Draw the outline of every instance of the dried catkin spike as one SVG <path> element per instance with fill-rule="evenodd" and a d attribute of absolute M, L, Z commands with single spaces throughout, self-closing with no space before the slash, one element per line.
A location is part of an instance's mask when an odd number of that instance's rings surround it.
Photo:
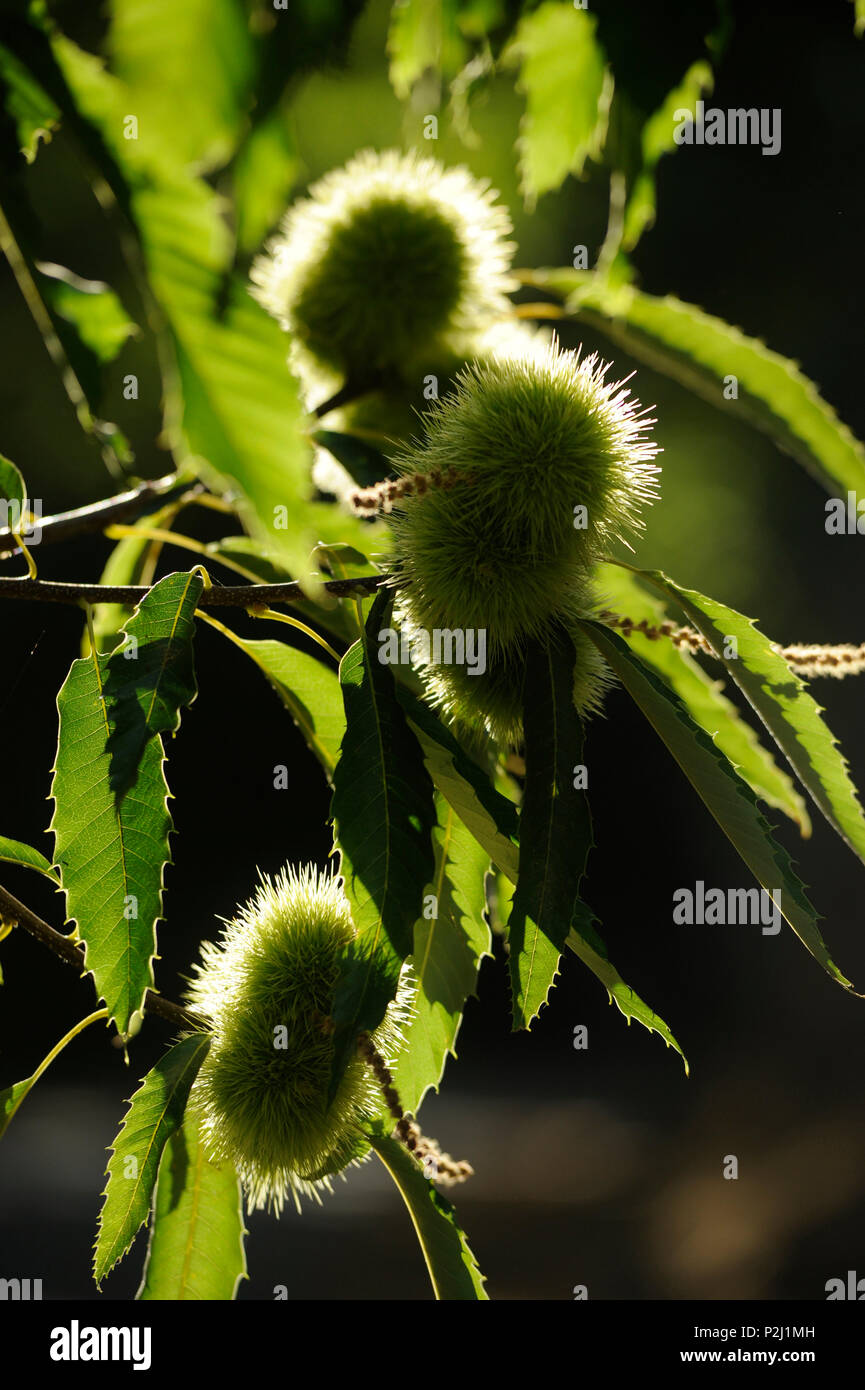
<path fill-rule="evenodd" d="M 205 1148 L 213 1161 L 228 1161 L 238 1168 L 252 1207 L 270 1206 L 281 1211 L 286 1196 L 317 1195 L 331 1176 L 368 1154 L 369 1145 L 359 1127 L 382 1113 L 382 1096 L 377 1080 L 361 1056 L 351 1059 L 333 1102 L 326 1104 L 333 1057 L 331 1011 L 336 980 L 355 943 L 355 931 L 340 880 L 309 867 L 296 871 L 289 867 L 273 880 L 263 877 L 256 894 L 226 926 L 219 943 L 205 942 L 189 995 L 190 1007 L 210 1024 L 212 1043 L 190 1099 L 200 1117 Z M 405 974 L 398 996 L 372 1038 L 377 1054 L 391 1060 L 399 1050 L 412 989 Z"/>

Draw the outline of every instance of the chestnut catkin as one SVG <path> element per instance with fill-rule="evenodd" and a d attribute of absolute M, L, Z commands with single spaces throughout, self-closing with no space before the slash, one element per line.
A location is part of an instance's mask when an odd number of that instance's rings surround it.
<path fill-rule="evenodd" d="M 382 376 L 418 380 L 431 361 L 463 352 L 464 340 L 510 309 L 506 293 L 516 286 L 508 271 L 514 246 L 505 240 L 512 224 L 485 182 L 478 182 L 463 167 L 447 169 L 434 160 L 411 153 L 364 151 L 342 168 L 326 174 L 286 213 L 280 233 L 252 267 L 253 294 L 293 335 L 292 361 L 311 395 L 316 395 L 316 373 L 331 385 L 341 377 L 360 382 Z"/>
<path fill-rule="evenodd" d="M 411 492 L 397 500 L 391 518 L 398 619 L 404 626 L 429 632 L 459 629 L 486 631 L 487 670 L 477 675 L 466 666 L 427 663 L 423 671 L 430 692 L 449 715 L 469 724 L 481 723 L 499 740 L 515 741 L 519 736 L 525 646 L 529 639 L 551 640 L 562 625 L 570 631 L 578 652 L 574 696 L 578 709 L 595 709 L 603 693 L 605 667 L 572 620 L 596 612 L 591 572 L 615 539 L 642 526 L 640 508 L 657 494 L 656 446 L 645 434 L 652 422 L 622 383 L 607 383 L 608 364 L 559 348 L 555 341 L 519 355 L 501 355 L 473 365 L 459 374 L 455 390 L 432 405 L 424 418 L 424 436 L 403 449 L 394 460 L 398 474 L 419 478 Z"/>
<path fill-rule="evenodd" d="M 297 872 L 289 867 L 273 880 L 263 877 L 255 895 L 226 926 L 219 943 L 205 942 L 188 998 L 190 1007 L 209 1024 L 213 1042 L 193 1088 L 191 1103 L 199 1117 L 206 1151 L 215 1162 L 228 1161 L 238 1168 L 252 1208 L 268 1205 L 280 1211 L 286 1196 L 317 1195 L 331 1176 L 366 1155 L 370 1148 L 359 1126 L 384 1112 L 384 1100 L 372 1072 L 360 1056 L 351 1060 L 331 1104 L 326 1103 L 333 1058 L 331 1011 L 338 974 L 353 949 L 355 931 L 340 881 L 309 866 Z M 399 1047 L 411 991 L 405 980 L 380 1027 L 371 1036 L 375 1049 L 391 1061 Z"/>

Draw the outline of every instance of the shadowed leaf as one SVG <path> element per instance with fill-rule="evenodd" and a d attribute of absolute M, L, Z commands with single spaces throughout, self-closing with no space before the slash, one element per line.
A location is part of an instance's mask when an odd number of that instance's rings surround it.
<path fill-rule="evenodd" d="M 490 861 L 487 854 L 440 795 L 437 799 L 438 825 L 434 828 L 435 874 L 425 899 L 424 915 L 415 923 L 411 964 L 417 985 L 412 1014 L 394 1073 L 396 1087 L 405 1111 L 416 1115 L 427 1090 L 439 1088 L 448 1054 L 456 1056 L 455 1045 L 466 1001 L 475 991 L 480 960 L 491 952 L 491 934 L 485 919 L 485 874 Z"/>
<path fill-rule="evenodd" d="M 583 763 L 584 730 L 573 700 L 575 652 L 572 641 L 563 634 L 556 642 L 533 641 L 527 649 L 523 712 L 524 716 L 526 777 L 520 821 L 519 873 L 508 926 L 509 964 L 514 1029 L 530 1027 L 548 997 L 558 971 L 561 953 L 567 940 L 593 840 L 591 819 L 585 790 L 575 788 L 575 769 Z"/>
<path fill-rule="evenodd" d="M 682 588 L 659 572 L 645 572 L 643 578 L 675 601 L 704 636 L 727 671 L 750 702 L 825 818 L 859 858 L 865 861 L 865 817 L 844 758 L 817 705 L 801 678 L 793 672 L 769 638 L 756 629 L 754 621 L 718 602 L 692 590 Z M 727 655 L 729 639 L 734 638 L 737 656 Z"/>
<path fill-rule="evenodd" d="M 834 979 L 847 988 L 852 987 L 831 958 L 817 926 L 818 917 L 785 849 L 774 840 L 770 826 L 759 810 L 753 792 L 703 730 L 694 723 L 682 702 L 655 673 L 641 662 L 620 638 L 599 623 L 581 621 L 580 625 L 604 657 L 678 763 L 717 822 L 765 891 L 779 891 L 781 912 L 812 955 Z"/>
<path fill-rule="evenodd" d="M 137 1298 L 143 1301 L 192 1301 L 233 1300 L 242 1279 L 247 1277 L 245 1253 L 242 1195 L 237 1174 L 229 1164 L 219 1166 L 207 1161 L 195 1117 L 187 1111 L 182 1126 L 169 1137 L 161 1157 L 154 1200 L 149 1243 L 143 1279 Z"/>
<path fill-rule="evenodd" d="M 784 813 L 799 826 L 804 837 L 810 836 L 811 826 L 805 802 L 791 778 L 777 765 L 770 751 L 762 746 L 754 730 L 745 721 L 734 704 L 723 695 L 721 681 L 713 679 L 684 648 L 675 646 L 667 637 L 651 640 L 635 629 L 621 634 L 641 659 L 658 673 L 683 701 L 692 717 L 710 736 L 759 798 Z M 622 566 L 610 563 L 599 567 L 599 581 L 618 612 L 632 618 L 635 623 L 645 621 L 651 626 L 657 626 L 668 618 L 667 610 L 638 584 L 636 574 Z"/>
<path fill-rule="evenodd" d="M 197 693 L 193 661 L 194 611 L 204 586 L 202 576 L 193 572 L 167 575 L 150 590 L 124 626 L 125 642 L 108 658 L 105 694 L 110 726 L 107 748 L 110 756 L 109 782 L 113 791 L 120 798 L 133 783 L 146 745 L 157 733 L 175 733 L 179 727 L 182 708 L 192 703 Z"/>
<path fill-rule="evenodd" d="M 435 873 L 430 831 L 435 821 L 432 786 L 416 739 L 398 701 L 392 672 L 379 661 L 379 630 L 389 612 L 391 596 L 382 592 L 374 602 L 361 639 L 348 652 L 339 666 L 347 727 L 333 778 L 332 816 L 346 890 L 358 936 L 356 957 L 338 982 L 334 999 L 335 1057 L 332 1085 L 334 1092 L 359 1033 L 376 1029 L 396 991 L 402 964 L 412 950 L 413 926 L 421 912 L 423 889 Z"/>
<path fill-rule="evenodd" d="M 421 745 L 426 766 L 436 786 L 495 864 L 515 883 L 518 871 L 518 815 L 515 805 L 494 788 L 488 777 L 462 748 L 453 735 L 430 709 L 403 686 L 397 685 L 397 696 Z"/>
<path fill-rule="evenodd" d="M 78 936 L 85 946 L 85 963 L 122 1036 L 127 1034 L 132 1016 L 141 1009 L 146 990 L 154 985 L 152 963 L 156 948 L 156 922 L 161 917 L 163 872 L 169 860 L 168 836 L 173 826 L 168 812 L 163 749 L 158 735 L 146 743 L 134 782 L 119 805 L 110 783 L 111 760 L 107 747 L 111 726 L 105 691 L 109 658 L 92 655 L 74 662 L 58 696 L 59 736 L 51 794 L 56 804 L 50 828 L 55 832 L 55 857 L 66 896 L 67 920 L 76 922 Z"/>

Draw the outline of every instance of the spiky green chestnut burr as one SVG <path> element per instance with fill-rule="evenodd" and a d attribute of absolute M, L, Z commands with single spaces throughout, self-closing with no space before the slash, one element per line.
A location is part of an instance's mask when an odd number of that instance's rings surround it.
<path fill-rule="evenodd" d="M 213 1040 L 190 1097 L 201 1124 L 206 1153 L 216 1162 L 229 1161 L 239 1172 L 252 1208 L 268 1206 L 280 1211 L 287 1196 L 318 1195 L 330 1178 L 370 1151 L 360 1126 L 383 1112 L 382 1094 L 372 1073 L 360 1056 L 351 1060 L 332 1103 L 326 1103 L 333 1058 L 331 1011 L 339 971 L 354 949 L 355 931 L 340 880 L 309 867 L 296 871 L 288 866 L 275 880 L 263 876 L 255 895 L 226 926 L 219 943 L 205 942 L 188 998 L 190 1007 L 209 1024 Z M 399 1048 L 412 990 L 406 980 L 371 1042 L 382 1057 L 392 1060 Z"/>
<path fill-rule="evenodd" d="M 523 692 L 526 664 L 525 644 L 517 640 L 504 653 L 492 648 L 487 652 L 485 672 L 477 673 L 464 665 L 420 661 L 416 666 L 430 702 L 459 725 L 464 736 L 488 735 L 504 746 L 517 746 L 522 738 Z M 573 688 L 574 705 L 586 717 L 600 712 L 605 694 L 612 682 L 611 673 L 594 645 L 575 624 L 574 618 L 595 617 L 600 606 L 587 581 L 579 587 L 573 603 L 558 611 L 537 635 L 555 651 L 563 648 L 561 632 L 567 632 L 576 652 Z"/>
<path fill-rule="evenodd" d="M 615 540 L 641 527 L 641 507 L 656 497 L 656 446 L 646 433 L 652 422 L 623 384 L 607 382 L 608 363 L 535 341 L 523 354 L 503 354 L 465 369 L 451 394 L 434 403 L 424 419 L 424 436 L 403 449 L 394 460 L 405 490 L 395 499 L 391 517 L 398 620 L 423 631 L 469 629 L 486 631 L 487 671 L 481 675 L 456 665 L 427 665 L 424 672 L 431 693 L 448 713 L 468 723 L 482 721 L 493 736 L 512 742 L 519 734 L 525 644 L 532 638 L 548 639 L 560 624 L 572 633 L 578 655 L 574 694 L 577 707 L 591 713 L 603 694 L 604 666 L 574 625 L 574 619 L 597 611 L 590 574 Z"/>
<path fill-rule="evenodd" d="M 362 151 L 343 168 L 325 175 L 286 214 L 280 233 L 252 266 L 253 294 L 293 335 L 295 365 L 314 395 L 316 370 L 362 382 L 380 374 L 402 376 L 438 354 L 461 353 L 467 337 L 508 310 L 507 292 L 516 286 L 508 273 L 513 247 L 506 239 L 512 225 L 486 184 L 476 180 L 463 168 L 446 168 L 434 160 L 411 153 Z"/>
<path fill-rule="evenodd" d="M 433 356 L 420 364 L 413 378 L 408 377 L 388 388 L 367 393 L 327 414 L 327 429 L 378 435 L 382 444 L 396 450 L 421 431 L 425 413 L 433 401 L 453 390 L 458 375 L 470 361 L 484 363 L 503 358 L 508 359 L 544 352 L 552 336 L 548 329 L 531 328 L 517 320 L 511 319 L 488 325 L 465 343 L 463 353 Z"/>

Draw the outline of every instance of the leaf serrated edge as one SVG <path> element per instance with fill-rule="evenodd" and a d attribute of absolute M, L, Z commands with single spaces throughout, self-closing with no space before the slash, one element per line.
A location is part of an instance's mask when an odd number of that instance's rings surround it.
<path fill-rule="evenodd" d="M 162 805 L 168 821 L 165 844 L 166 856 L 161 865 L 158 889 L 159 911 L 152 922 L 152 951 L 147 960 L 149 982 L 145 984 L 136 1007 L 130 1009 L 128 1024 L 131 1026 L 136 1016 L 141 1014 L 148 989 L 155 986 L 153 963 L 158 957 L 157 948 L 158 944 L 157 925 L 166 920 L 162 912 L 165 888 L 165 870 L 174 864 L 171 847 L 171 836 L 176 833 L 168 803 L 175 798 L 171 792 L 165 771 L 167 759 L 161 734 L 155 733 L 150 737 L 159 741 L 161 752 L 159 769 L 165 791 Z M 113 653 L 100 654 L 91 640 L 89 655 L 74 661 L 55 698 L 58 721 L 58 736 L 54 762 L 50 770 L 53 786 L 56 775 L 62 717 L 60 706 L 60 697 L 77 662 L 93 662 L 99 691 L 99 704 L 109 732 L 103 681 L 99 664 L 101 656 L 107 663 Z M 71 938 L 84 946 L 84 975 L 93 975 L 93 970 L 86 967 L 90 944 L 81 936 L 79 922 L 68 914 L 69 894 L 62 882 L 64 873 L 55 856 L 50 865 L 61 876 L 57 891 L 64 895 L 64 925 L 72 925 Z M 56 797 L 50 792 L 45 800 L 54 802 L 54 810 L 48 828 L 55 836 L 54 853 L 56 857 L 56 836 L 55 821 L 58 809 Z M 125 1030 L 120 1028 L 116 1013 L 110 1013 L 109 1023 L 114 1022 L 123 1041 L 129 1039 L 129 1027 Z M 128 624 L 139 610 L 139 603 L 126 620 Z M 129 636 L 125 626 L 118 631 L 121 638 Z M 104 995 L 99 994 L 97 998 L 108 1005 Z M 124 859 L 124 883 L 127 878 Z M 119 809 L 115 813 L 119 824 Z"/>
<path fill-rule="evenodd" d="M 550 978 L 546 993 L 538 1003 L 537 1007 L 530 1017 L 526 1018 L 526 1011 L 522 1010 L 519 1018 L 515 1007 L 512 1002 L 511 1015 L 513 1026 L 513 1031 L 529 1031 L 532 1025 L 538 1018 L 542 1009 L 550 1004 L 551 995 L 562 973 L 563 951 L 558 951 L 558 962 Z M 549 943 L 554 951 L 556 947 Z"/>
<path fill-rule="evenodd" d="M 824 919 L 809 900 L 806 887 L 795 871 L 791 855 L 774 837 L 774 828 L 760 809 L 756 795 L 705 731 L 692 719 L 680 697 L 664 683 L 651 667 L 642 662 L 621 638 L 601 623 L 579 619 L 579 624 L 612 666 L 604 645 L 607 641 L 615 651 L 618 647 L 631 660 L 649 686 L 659 691 L 673 708 L 682 726 L 697 746 L 714 757 L 717 769 L 731 781 L 736 792 L 755 814 L 758 829 L 777 868 L 789 879 L 791 895 L 799 907 L 809 916 L 817 938 L 817 945 L 825 951 L 826 962 L 822 961 L 781 905 L 781 912 L 791 929 L 812 956 L 836 982 L 856 994 L 851 981 L 846 978 L 831 956 L 817 926 Z M 670 750 L 674 759 L 742 860 L 759 884 L 760 880 L 721 821 L 717 817 L 676 755 Z M 650 717 L 645 715 L 651 726 L 655 727 Z M 666 740 L 659 734 L 666 746 Z"/>
<path fill-rule="evenodd" d="M 141 613 L 143 605 L 156 593 L 159 600 L 164 598 L 158 592 L 161 585 L 180 574 L 185 574 L 186 582 L 180 601 L 173 605 L 174 615 L 170 633 L 167 640 L 169 649 L 174 641 L 178 622 L 182 613 L 190 587 L 195 580 L 200 584 L 199 597 L 205 585 L 200 572 L 201 566 L 189 571 L 176 571 L 164 576 L 152 585 L 125 620 L 124 625 L 118 630 L 120 639 L 135 635 L 129 633 L 128 628 Z M 187 703 L 178 706 L 174 723 L 166 732 L 175 733 L 179 728 L 182 716 L 181 709 L 190 707 L 198 697 L 198 687 L 193 670 L 193 692 Z M 148 728 L 158 690 L 165 671 L 168 658 L 168 649 L 163 655 L 159 676 L 151 692 L 150 708 L 146 717 Z M 190 648 L 195 634 L 194 615 L 190 613 Z M 158 731 L 153 731 L 149 737 L 155 736 Z M 111 652 L 109 658 L 117 653 Z"/>
<path fill-rule="evenodd" d="M 656 588 L 670 595 L 674 602 L 687 601 L 692 619 L 743 694 L 781 750 L 809 795 L 844 842 L 859 857 L 858 852 L 836 818 L 828 796 L 826 800 L 829 811 L 821 802 L 808 785 L 788 753 L 778 741 L 770 725 L 743 685 L 736 678 L 735 671 L 723 657 L 721 644 L 717 641 L 715 621 L 692 600 L 695 591 L 684 589 L 659 571 L 646 571 L 646 575 Z M 863 809 L 858 790 L 850 774 L 850 766 L 839 740 L 821 717 L 827 711 L 816 700 L 803 679 L 792 669 L 782 653 L 773 647 L 771 639 L 758 628 L 758 620 L 730 609 L 754 634 L 759 641 L 767 644 L 770 650 L 768 654 L 780 662 L 797 693 L 811 702 L 818 719 L 817 733 L 823 735 L 831 748 L 837 755 L 841 772 L 848 782 L 851 801 L 863 816 Z M 799 743 L 798 731 L 779 705 L 779 719 Z M 759 681 L 759 673 L 749 672 Z M 822 790 L 822 780 L 814 770 Z M 809 756 L 809 766 L 813 765 Z"/>
<path fill-rule="evenodd" d="M 551 291 L 564 300 L 565 313 L 578 317 L 653 369 L 674 380 L 718 409 L 722 403 L 716 388 L 723 374 L 699 359 L 691 349 L 680 346 L 628 317 L 629 306 L 636 300 L 664 306 L 674 313 L 681 312 L 699 326 L 703 324 L 733 347 L 750 350 L 781 371 L 794 386 L 803 392 L 806 402 L 837 435 L 862 470 L 861 484 L 865 487 L 865 447 L 821 393 L 816 383 L 802 371 L 799 362 L 773 350 L 761 339 L 695 305 L 671 295 L 651 296 L 628 285 L 613 286 L 597 285 L 595 272 L 575 272 L 565 268 L 576 282 L 570 291 L 560 288 Z M 823 487 L 841 485 L 806 438 L 762 396 L 740 381 L 739 414 L 761 432 L 769 435 L 781 449 L 803 465 Z M 550 289 L 549 281 L 557 269 L 540 268 L 522 274 L 526 282 Z M 776 428 L 769 428 L 768 416 Z"/>
<path fill-rule="evenodd" d="M 143 1012 L 143 1005 L 148 989 L 156 987 L 153 963 L 158 957 L 157 925 L 166 920 L 162 912 L 165 887 L 165 870 L 174 863 L 171 848 L 171 838 L 176 832 L 168 806 L 169 801 L 175 799 L 168 785 L 165 770 L 167 759 L 159 734 L 152 736 L 159 740 L 162 751 L 159 768 L 165 790 L 163 805 L 168 821 L 166 833 L 166 857 L 161 864 L 158 892 L 160 912 L 153 918 L 152 931 L 152 953 L 147 959 L 149 982 L 145 984 L 137 1008 L 130 1009 L 129 1020 L 130 1028 L 135 1017 Z M 68 890 L 62 885 L 63 869 L 55 857 L 51 865 L 60 874 L 61 884 L 54 890 L 64 895 L 64 925 L 71 925 L 70 938 L 84 947 L 84 968 L 82 978 L 87 975 L 93 977 L 93 970 L 86 967 L 90 944 L 81 936 L 78 920 L 68 914 Z M 129 1028 L 125 1031 L 120 1028 L 116 1012 L 109 1015 L 109 1023 L 114 1022 L 121 1040 L 128 1041 L 130 1035 Z M 50 793 L 46 800 L 53 801 L 55 809 L 48 827 L 55 835 L 55 856 L 56 852 L 56 832 L 54 825 L 57 812 L 57 799 Z M 59 700 L 61 687 L 56 703 L 58 711 L 58 750 L 59 746 L 59 723 L 60 719 Z M 56 772 L 56 752 L 55 762 L 51 770 L 52 782 Z M 104 995 L 99 994 L 97 998 L 107 1005 Z"/>
<path fill-rule="evenodd" d="M 116 1156 L 119 1142 L 127 1126 L 134 1102 L 144 1089 L 148 1078 L 155 1068 L 151 1069 L 141 1081 L 138 1088 L 126 1102 L 127 1108 L 113 1143 L 106 1151 L 109 1155 L 108 1166 L 103 1173 L 108 1180 L 100 1196 L 103 1200 L 97 1225 L 97 1231 L 93 1246 L 93 1276 L 98 1290 L 107 1277 L 128 1252 L 138 1235 L 142 1226 L 149 1222 L 152 1211 L 152 1191 L 145 1216 L 141 1220 L 125 1246 L 114 1258 L 110 1264 L 97 1276 L 97 1259 L 99 1242 L 102 1231 L 105 1206 L 112 1178 L 111 1163 Z M 175 1048 L 196 1035 L 200 1038 L 200 1047 L 191 1056 L 184 1069 L 183 1076 L 198 1059 L 199 1052 L 206 1052 L 210 1045 L 209 1035 L 189 1034 L 174 1044 Z M 143 1164 L 139 1164 L 139 1172 L 132 1189 L 133 1198 L 140 1184 Z M 164 1119 L 168 1106 L 167 1102 L 154 1129 L 154 1135 Z M 158 1163 L 153 1186 L 154 1192 L 158 1179 Z M 163 1153 L 166 1142 L 171 1135 L 167 1135 L 162 1147 Z M 196 1071 L 204 1060 L 202 1055 Z M 118 1242 L 114 1241 L 111 1247 L 112 1251 Z M 162 1055 L 167 1057 L 172 1049 Z M 177 1089 L 180 1077 L 173 1090 Z"/>

